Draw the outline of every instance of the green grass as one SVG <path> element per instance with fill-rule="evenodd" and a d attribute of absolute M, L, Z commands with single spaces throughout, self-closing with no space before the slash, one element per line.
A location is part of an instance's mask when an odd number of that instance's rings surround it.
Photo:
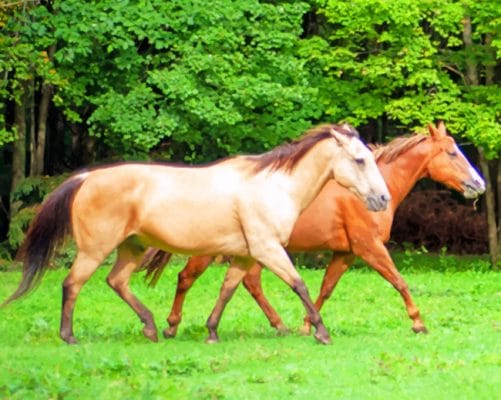
<path fill-rule="evenodd" d="M 332 336 L 333 344 L 328 346 L 317 345 L 312 337 L 303 337 L 294 332 L 286 337 L 278 337 L 243 287 L 239 289 L 225 311 L 219 331 L 221 344 L 205 345 L 206 330 L 204 324 L 215 302 L 226 268 L 214 266 L 202 276 L 188 295 L 183 320 L 176 339 L 150 343 L 141 334 L 142 325 L 134 314 L 104 283 L 108 268 L 101 268 L 82 290 L 75 311 L 75 333 L 81 344 L 74 346 L 65 345 L 58 336 L 61 295 L 60 286 L 67 270 L 49 271 L 38 289 L 28 297 L 0 310 L 0 398 L 13 399 L 268 399 L 494 399 L 501 393 L 500 298 L 500 273 L 446 268 L 442 271 L 408 269 L 403 272 L 431 334 L 415 336 L 398 293 L 374 272 L 363 268 L 347 272 L 322 311 L 324 321 Z M 165 318 L 172 301 L 177 274 L 183 263 L 177 259 L 167 270 L 155 289 L 147 288 L 139 274 L 133 278 L 132 289 L 153 311 L 160 329 L 165 327 Z M 266 271 L 263 276 L 265 292 L 287 325 L 295 330 L 302 323 L 303 311 L 300 301 L 285 285 Z M 20 278 L 20 272 L 2 272 L 0 276 L 0 299 L 5 299 L 15 288 Z M 323 273 L 319 270 L 303 270 L 302 274 L 312 294 L 317 295 Z M 444 261 L 435 256 L 437 265 Z"/>

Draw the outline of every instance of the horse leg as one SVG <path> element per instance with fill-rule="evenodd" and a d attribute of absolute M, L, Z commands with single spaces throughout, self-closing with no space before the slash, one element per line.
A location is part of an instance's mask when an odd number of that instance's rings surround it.
<path fill-rule="evenodd" d="M 252 264 L 252 259 L 244 258 L 234 257 L 227 272 L 215 306 L 208 319 L 206 325 L 210 334 L 205 342 L 210 344 L 219 342 L 217 331 L 221 316 L 227 303 L 229 302 L 239 284 L 248 271 Z"/>
<path fill-rule="evenodd" d="M 397 269 L 387 249 L 382 242 L 378 241 L 369 246 L 363 246 L 363 248 L 355 252 L 374 269 L 398 291 L 403 299 L 409 316 L 413 321 L 412 330 L 416 333 L 426 333 L 428 332 L 422 320 L 421 319 L 419 310 L 414 303 L 408 288 L 407 284 Z"/>
<path fill-rule="evenodd" d="M 184 268 L 178 275 L 178 282 L 174 302 L 167 320 L 169 327 L 163 330 L 163 334 L 165 338 L 174 338 L 176 335 L 178 326 L 182 318 L 182 310 L 186 294 L 196 280 L 208 267 L 213 260 L 214 257 L 210 256 L 195 256 L 189 258 L 188 262 Z"/>
<path fill-rule="evenodd" d="M 334 253 L 330 262 L 326 269 L 323 279 L 319 295 L 315 303 L 316 310 L 320 311 L 324 303 L 331 295 L 339 280 L 344 273 L 352 264 L 356 256 L 351 253 Z M 300 328 L 300 332 L 305 335 L 309 335 L 311 330 L 311 323 L 307 315 L 304 319 L 304 325 Z"/>
<path fill-rule="evenodd" d="M 157 329 L 151 311 L 143 305 L 131 291 L 129 287 L 129 281 L 132 274 L 139 264 L 145 252 L 123 243 L 118 249 L 116 262 L 107 277 L 107 283 L 136 313 L 144 325 L 143 332 L 144 336 L 154 342 L 158 341 Z"/>
<path fill-rule="evenodd" d="M 270 322 L 270 325 L 276 329 L 279 334 L 286 334 L 290 331 L 283 323 L 280 317 L 268 301 L 263 292 L 261 282 L 261 277 L 262 267 L 256 262 L 250 269 L 243 279 L 243 284 L 247 291 L 251 294 Z"/>
<path fill-rule="evenodd" d="M 307 312 L 309 319 L 316 329 L 315 339 L 321 343 L 326 344 L 331 343 L 331 339 L 324 325 L 320 315 L 313 303 L 308 292 L 306 285 L 294 267 L 285 250 L 280 245 L 272 246 L 268 243 L 268 247 L 258 252 L 258 255 L 253 254 L 262 265 L 266 265 L 269 269 L 290 286 L 293 290 L 300 298 Z"/>
<path fill-rule="evenodd" d="M 97 259 L 90 256 L 83 251 L 79 251 L 69 273 L 65 279 L 62 286 L 62 304 L 60 330 L 60 337 L 69 344 L 76 344 L 77 342 L 73 332 L 73 315 L 75 303 L 79 293 L 82 287 L 96 270 L 103 260 Z"/>

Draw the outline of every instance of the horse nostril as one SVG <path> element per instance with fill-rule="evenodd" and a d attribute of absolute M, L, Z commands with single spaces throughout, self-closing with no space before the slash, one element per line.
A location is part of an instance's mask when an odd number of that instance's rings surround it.
<path fill-rule="evenodd" d="M 383 194 L 382 196 L 381 194 L 381 199 L 383 202 L 387 202 L 389 201 L 389 197 Z"/>

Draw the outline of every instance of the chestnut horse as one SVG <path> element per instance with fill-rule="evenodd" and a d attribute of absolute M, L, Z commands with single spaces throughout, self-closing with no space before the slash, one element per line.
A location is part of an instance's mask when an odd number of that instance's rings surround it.
<path fill-rule="evenodd" d="M 458 148 L 452 137 L 447 135 L 444 123 L 439 123 L 438 128 L 429 125 L 430 136 L 416 135 L 406 138 L 398 138 L 386 145 L 375 148 L 374 152 L 378 166 L 389 188 L 392 200 L 387 210 L 381 213 L 370 213 L 354 195 L 331 180 L 324 187 L 318 196 L 306 209 L 297 221 L 290 238 L 287 248 L 290 252 L 328 250 L 334 252 L 324 276 L 319 296 L 314 306 L 319 310 L 332 292 L 340 278 L 358 255 L 399 291 L 405 303 L 409 317 L 413 320 L 412 329 L 416 332 L 427 332 L 419 312 L 412 299 L 406 283 L 397 270 L 384 243 L 388 241 L 395 211 L 419 179 L 428 177 L 460 192 L 467 198 L 475 198 L 486 190 L 484 182 Z M 179 273 L 177 291 L 171 312 L 167 320 L 171 327 L 164 333 L 168 337 L 174 337 L 180 322 L 185 295 L 194 282 L 206 269 L 213 260 L 213 256 L 199 256 L 190 258 L 185 268 Z M 264 296 L 261 286 L 261 267 L 256 263 L 244 278 L 243 283 L 265 313 L 273 327 L 280 331 L 286 330 L 280 318 Z M 160 268 L 161 252 L 151 248 L 146 261 L 151 272 Z M 307 334 L 310 330 L 310 320 L 307 316 L 302 331 Z M 151 261 L 156 256 L 156 263 Z"/>
<path fill-rule="evenodd" d="M 106 281 L 136 313 L 145 326 L 142 333 L 148 338 L 157 341 L 157 331 L 152 314 L 133 294 L 129 287 L 130 276 L 143 258 L 148 245 L 170 252 L 189 254 L 221 254 L 234 256 L 216 306 L 207 323 L 210 343 L 218 340 L 216 329 L 225 305 L 243 277 L 255 261 L 266 265 L 295 291 L 302 301 L 316 331 L 317 341 L 328 343 L 330 338 L 301 278 L 283 248 L 301 211 L 310 203 L 329 179 L 333 178 L 357 194 L 371 210 L 384 210 L 391 198 L 371 152 L 358 138 L 358 133 L 352 126 L 345 125 L 323 125 L 308 132 L 302 139 L 280 146 L 265 154 L 236 156 L 200 167 L 159 164 L 127 163 L 103 167 L 74 175 L 51 194 L 31 224 L 20 252 L 24 265 L 22 280 L 17 290 L 6 302 L 10 302 L 29 291 L 40 280 L 55 249 L 70 232 L 76 240 L 77 256 L 63 284 L 63 299 L 60 332 L 62 339 L 69 343 L 76 343 L 73 331 L 73 312 L 76 299 L 82 287 L 110 252 L 117 248 L 117 260 Z"/>

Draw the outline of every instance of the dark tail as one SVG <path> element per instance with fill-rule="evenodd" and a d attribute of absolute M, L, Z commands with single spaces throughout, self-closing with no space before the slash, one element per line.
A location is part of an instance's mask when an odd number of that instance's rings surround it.
<path fill-rule="evenodd" d="M 151 287 L 154 287 L 158 281 L 170 258 L 171 258 L 172 254 L 162 250 L 153 248 L 149 248 L 146 252 L 142 262 L 139 267 L 139 270 L 146 270 L 145 280 L 150 282 L 147 284 Z"/>
<path fill-rule="evenodd" d="M 23 261 L 23 276 L 18 288 L 1 306 L 4 306 L 31 291 L 41 280 L 55 251 L 63 242 L 65 238 L 71 231 L 71 204 L 75 194 L 82 184 L 85 178 L 73 177 L 65 182 L 56 189 L 43 204 L 39 212 L 32 222 L 29 228 L 25 239 L 17 255 L 17 259 Z"/>

